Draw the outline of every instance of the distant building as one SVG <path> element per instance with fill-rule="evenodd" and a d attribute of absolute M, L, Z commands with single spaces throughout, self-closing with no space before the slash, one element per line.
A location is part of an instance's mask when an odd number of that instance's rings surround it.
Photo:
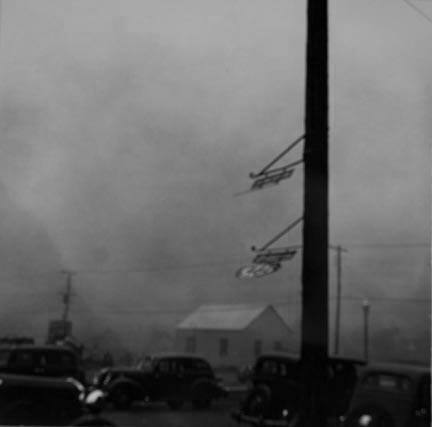
<path fill-rule="evenodd" d="M 207 358 L 212 365 L 218 367 L 240 366 L 251 363 L 263 352 L 288 351 L 293 349 L 293 332 L 274 308 L 270 305 L 253 306 L 249 305 L 206 305 L 199 308 L 185 319 L 177 326 L 175 344 L 176 350 L 194 354 L 199 354 Z"/>

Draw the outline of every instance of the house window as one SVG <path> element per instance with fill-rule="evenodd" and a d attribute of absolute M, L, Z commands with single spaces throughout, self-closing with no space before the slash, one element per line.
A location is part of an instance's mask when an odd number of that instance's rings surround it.
<path fill-rule="evenodd" d="M 262 341 L 260 340 L 255 340 L 254 345 L 254 353 L 255 357 L 257 357 L 261 355 L 262 351 Z"/>
<path fill-rule="evenodd" d="M 226 357 L 228 354 L 228 339 L 226 338 L 221 338 L 219 342 L 219 355 L 222 357 Z"/>
<path fill-rule="evenodd" d="M 192 336 L 193 337 L 187 337 L 186 342 L 185 351 L 188 353 L 195 353 L 196 351 L 196 337 Z"/>
<path fill-rule="evenodd" d="M 275 341 L 274 344 L 274 351 L 282 351 L 282 345 L 281 341 Z"/>

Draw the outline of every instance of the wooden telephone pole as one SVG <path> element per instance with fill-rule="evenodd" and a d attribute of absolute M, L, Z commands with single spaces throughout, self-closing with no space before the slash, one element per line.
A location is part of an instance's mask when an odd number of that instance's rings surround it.
<path fill-rule="evenodd" d="M 66 275 L 66 289 L 62 296 L 63 298 L 63 303 L 64 305 L 62 317 L 63 322 L 67 322 L 69 313 L 71 296 L 72 296 L 72 278 L 75 273 L 71 271 L 67 271 L 65 270 L 61 272 Z"/>
<path fill-rule="evenodd" d="M 304 364 L 305 407 L 303 409 L 303 425 L 309 427 L 325 425 L 326 419 L 325 409 L 323 405 L 323 396 L 326 379 L 326 362 L 328 355 L 328 154 L 328 14 L 327 0 L 308 0 L 307 11 L 306 86 L 304 166 L 304 214 L 303 237 L 302 288 L 302 324 L 301 353 Z"/>

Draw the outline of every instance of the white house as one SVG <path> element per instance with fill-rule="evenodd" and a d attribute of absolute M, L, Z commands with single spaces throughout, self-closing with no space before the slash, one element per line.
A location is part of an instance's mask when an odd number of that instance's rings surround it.
<path fill-rule="evenodd" d="M 175 347 L 177 351 L 200 354 L 205 357 L 213 366 L 220 367 L 242 366 L 253 362 L 257 356 L 264 352 L 285 351 L 291 351 L 294 347 L 293 332 L 272 305 L 206 305 L 200 307 L 177 326 L 176 331 Z"/>

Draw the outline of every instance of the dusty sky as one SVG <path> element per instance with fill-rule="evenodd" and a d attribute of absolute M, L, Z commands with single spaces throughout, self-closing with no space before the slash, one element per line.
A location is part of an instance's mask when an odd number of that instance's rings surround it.
<path fill-rule="evenodd" d="M 17 333 L 27 329 L 40 338 L 45 332 L 47 319 L 61 315 L 60 297 L 64 279 L 58 272 L 63 268 L 76 270 L 72 316 L 80 324 L 140 334 L 150 325 L 172 325 L 200 302 L 280 302 L 284 314 L 294 323 L 299 311 L 300 255 L 275 275 L 253 282 L 238 282 L 233 271 L 251 260 L 250 245 L 262 244 L 302 214 L 302 167 L 297 168 L 293 178 L 278 187 L 234 198 L 234 194 L 249 187 L 248 173 L 261 167 L 303 132 L 305 5 L 303 1 L 221 0 L 121 0 L 37 0 L 3 0 L 0 41 L 0 190 L 2 197 L 0 228 L 3 321 Z M 344 258 L 344 292 L 347 297 L 344 314 L 347 329 L 361 321 L 361 298 L 371 298 L 377 326 L 401 325 L 401 313 L 412 320 L 411 328 L 431 322 L 427 317 L 430 282 L 430 166 L 432 58 L 428 53 L 432 32 L 432 24 L 400 0 L 334 0 L 330 2 L 330 189 L 330 240 L 349 249 Z M 301 232 L 297 229 L 280 243 L 300 243 Z M 432 16 L 432 1 L 414 1 Z M 301 157 L 300 146 L 290 153 L 289 161 Z M 404 302 L 373 298 L 412 298 Z"/>

